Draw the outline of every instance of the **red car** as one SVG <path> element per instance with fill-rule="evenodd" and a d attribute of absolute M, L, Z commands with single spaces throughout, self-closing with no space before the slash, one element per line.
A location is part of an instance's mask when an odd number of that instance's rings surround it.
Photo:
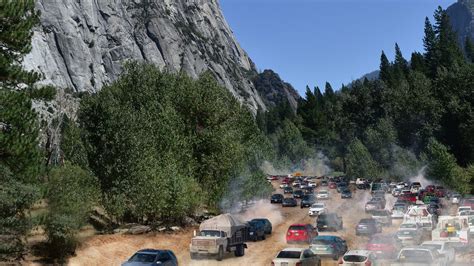
<path fill-rule="evenodd" d="M 428 185 L 427 187 L 426 185 L 425 191 L 429 193 L 431 193 L 435 192 L 435 186 L 433 185 Z"/>
<path fill-rule="evenodd" d="M 416 195 L 414 194 L 403 194 L 398 197 L 398 199 L 401 201 L 407 201 L 412 203 L 416 203 L 417 199 Z"/>
<path fill-rule="evenodd" d="M 329 185 L 328 185 L 330 189 L 336 189 L 337 188 L 337 184 L 334 182 L 329 182 Z"/>
<path fill-rule="evenodd" d="M 286 235 L 286 240 L 288 244 L 293 243 L 305 243 L 310 244 L 313 238 L 317 236 L 318 236 L 317 228 L 316 230 L 312 225 L 308 224 L 294 224 L 289 227 L 289 228 Z"/>
<path fill-rule="evenodd" d="M 435 189 L 435 193 L 437 197 L 443 197 L 445 196 L 445 192 L 446 192 L 445 188 L 441 186 L 436 186 Z"/>
<path fill-rule="evenodd" d="M 376 234 L 371 237 L 367 245 L 366 244 L 366 249 L 373 252 L 378 258 L 393 258 L 398 254 L 399 246 L 396 239 L 392 236 L 388 235 Z"/>

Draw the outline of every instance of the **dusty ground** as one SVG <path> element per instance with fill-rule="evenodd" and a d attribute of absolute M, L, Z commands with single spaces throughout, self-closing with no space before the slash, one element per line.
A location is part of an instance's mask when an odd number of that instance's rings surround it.
<path fill-rule="evenodd" d="M 69 265 L 119 265 L 126 260 L 137 250 L 147 248 L 169 249 L 174 251 L 181 265 L 270 265 L 271 261 L 278 251 L 288 246 L 285 240 L 285 235 L 289 226 L 294 223 L 309 223 L 314 224 L 314 218 L 310 218 L 307 214 L 308 209 L 294 208 L 283 208 L 279 205 L 272 205 L 262 202 L 246 213 L 244 218 L 261 217 L 267 217 L 273 222 L 273 234 L 263 241 L 248 243 L 248 248 L 244 257 L 237 258 L 229 253 L 221 263 L 214 260 L 190 260 L 189 251 L 189 244 L 193 234 L 193 229 L 188 229 L 182 232 L 170 234 L 166 233 L 154 233 L 136 236 L 128 235 L 100 235 L 92 237 L 83 244 L 77 251 L 77 255 L 69 260 Z M 320 234 L 330 234 L 342 236 L 348 243 L 349 249 L 365 248 L 367 237 L 355 237 L 355 226 L 361 218 L 368 217 L 364 211 L 364 206 L 369 196 L 368 192 L 356 191 L 352 200 L 341 199 L 339 194 L 335 190 L 331 190 L 331 199 L 327 201 L 328 210 L 335 211 L 342 215 L 344 224 L 344 230 L 337 232 L 324 232 Z M 384 227 L 384 234 L 396 231 L 400 222 L 395 220 L 391 228 Z M 337 265 L 337 262 L 330 259 L 323 259 L 323 265 Z M 387 193 L 387 208 L 392 206 L 394 199 Z"/>

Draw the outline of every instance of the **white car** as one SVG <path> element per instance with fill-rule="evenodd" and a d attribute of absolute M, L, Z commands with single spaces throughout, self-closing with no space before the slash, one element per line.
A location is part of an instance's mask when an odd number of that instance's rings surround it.
<path fill-rule="evenodd" d="M 294 181 L 292 184 L 293 187 L 299 187 L 301 184 L 301 182 L 297 180 L 298 181 Z"/>
<path fill-rule="evenodd" d="M 396 187 L 396 188 L 403 189 L 408 186 L 407 185 L 405 182 L 401 182 L 397 184 Z"/>
<path fill-rule="evenodd" d="M 317 192 L 316 197 L 318 199 L 329 199 L 329 192 L 326 190 L 321 190 Z"/>
<path fill-rule="evenodd" d="M 276 257 L 272 261 L 272 266 L 288 266 L 309 265 L 322 265 L 319 256 L 315 255 L 310 249 L 298 248 L 285 248 L 278 253 Z"/>
<path fill-rule="evenodd" d="M 309 208 L 309 212 L 308 212 L 310 216 L 315 216 L 321 214 L 326 213 L 327 210 L 326 207 L 325 203 L 315 203 Z"/>
<path fill-rule="evenodd" d="M 454 262 L 455 258 L 455 252 L 454 248 L 450 247 L 449 246 L 446 241 L 426 241 L 422 243 L 422 246 L 430 246 L 436 248 L 438 252 L 439 253 L 445 256 L 448 262 Z"/>
<path fill-rule="evenodd" d="M 461 195 L 459 194 L 453 194 L 451 197 L 451 203 L 454 204 L 459 204 L 461 197 Z"/>
<path fill-rule="evenodd" d="M 458 206 L 457 215 L 460 216 L 464 213 L 469 212 L 471 211 L 471 207 L 469 206 L 460 206 L 459 208 Z"/>
<path fill-rule="evenodd" d="M 375 261 L 375 256 L 371 251 L 367 250 L 351 250 L 347 252 L 343 255 L 343 256 L 339 261 L 339 265 L 354 266 L 360 266 L 373 265 Z"/>
<path fill-rule="evenodd" d="M 282 189 L 287 188 L 285 187 L 290 187 L 290 185 L 285 183 L 286 184 L 280 184 L 279 188 L 280 187 Z"/>
<path fill-rule="evenodd" d="M 317 187 L 317 183 L 313 181 L 309 181 L 308 183 L 308 187 L 313 188 Z"/>

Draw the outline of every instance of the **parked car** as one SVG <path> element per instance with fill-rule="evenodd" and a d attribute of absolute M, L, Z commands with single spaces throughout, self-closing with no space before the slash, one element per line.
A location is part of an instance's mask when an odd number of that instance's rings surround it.
<path fill-rule="evenodd" d="M 400 196 L 401 192 L 401 189 L 399 188 L 395 188 L 392 190 L 392 194 L 395 198 L 396 197 Z"/>
<path fill-rule="evenodd" d="M 436 248 L 439 254 L 443 255 L 445 256 L 448 263 L 451 263 L 455 261 L 455 252 L 454 248 L 450 247 L 447 243 L 446 241 L 426 241 L 421 244 L 422 247 L 426 247 L 428 246 Z"/>
<path fill-rule="evenodd" d="M 386 200 L 384 195 L 377 195 L 375 193 L 371 200 L 372 201 L 380 202 L 380 205 L 382 209 L 384 209 L 386 205 Z"/>
<path fill-rule="evenodd" d="M 284 197 L 282 194 L 273 194 L 271 197 L 271 203 L 280 203 L 280 205 L 283 201 Z"/>
<path fill-rule="evenodd" d="M 307 194 L 302 196 L 300 204 L 301 208 L 308 207 L 310 207 L 314 202 L 315 204 L 316 200 L 315 196 L 310 194 Z"/>
<path fill-rule="evenodd" d="M 443 266 L 447 265 L 446 258 L 440 255 L 435 248 L 424 246 L 426 247 L 418 246 L 413 247 L 406 247 L 400 250 L 396 260 L 390 265 L 395 266 L 416 265 L 433 266 Z"/>
<path fill-rule="evenodd" d="M 310 249 L 316 254 L 322 257 L 327 256 L 331 257 L 335 260 L 338 260 L 339 257 L 347 252 L 348 249 L 346 241 L 341 238 L 337 236 L 330 236 L 324 235 L 326 236 L 319 236 L 313 239 L 310 245 Z"/>
<path fill-rule="evenodd" d="M 177 266 L 178 262 L 177 258 L 173 252 L 169 250 L 145 249 L 137 251 L 132 257 L 130 257 L 127 261 L 122 264 L 122 266 L 153 266 L 157 265 L 170 266 Z"/>
<path fill-rule="evenodd" d="M 365 212 L 370 212 L 375 210 L 379 210 L 383 209 L 381 201 L 375 200 L 370 200 L 370 201 L 366 203 L 365 208 Z"/>
<path fill-rule="evenodd" d="M 327 212 L 325 203 L 315 203 L 310 206 L 308 214 L 311 216 L 316 216 Z"/>
<path fill-rule="evenodd" d="M 339 193 L 340 193 L 344 190 L 348 188 L 348 187 L 347 183 L 343 182 L 339 182 L 341 183 L 337 183 L 336 187 L 336 191 Z"/>
<path fill-rule="evenodd" d="M 407 205 L 404 203 L 395 203 L 392 209 L 391 215 L 392 219 L 401 219 L 404 217 L 405 213 L 407 210 Z"/>
<path fill-rule="evenodd" d="M 461 197 L 461 195 L 457 193 L 454 193 L 456 194 L 452 194 L 450 197 L 450 200 L 452 204 L 459 204 Z"/>
<path fill-rule="evenodd" d="M 291 187 L 286 187 L 283 189 L 283 193 L 286 194 L 293 194 L 293 188 Z"/>
<path fill-rule="evenodd" d="M 302 265 L 315 266 L 321 266 L 321 261 L 319 256 L 315 255 L 310 249 L 296 248 L 286 248 L 281 250 L 272 261 L 272 266 L 298 266 Z"/>
<path fill-rule="evenodd" d="M 402 223 L 399 227 L 399 230 L 412 230 L 417 231 L 421 229 L 421 228 L 417 223 L 413 222 L 406 222 Z"/>
<path fill-rule="evenodd" d="M 399 242 L 402 246 L 415 245 L 420 245 L 422 236 L 421 231 L 409 230 L 398 230 L 395 237 Z"/>
<path fill-rule="evenodd" d="M 348 189 L 350 188 L 345 188 L 345 189 L 341 191 L 341 198 L 343 199 L 347 199 L 352 198 L 352 192 Z"/>
<path fill-rule="evenodd" d="M 284 198 L 283 202 L 282 203 L 282 207 L 296 207 L 297 205 L 297 200 L 294 198 Z"/>
<path fill-rule="evenodd" d="M 308 187 L 303 190 L 303 191 L 305 195 L 312 194 L 310 195 L 314 194 L 314 188 L 312 187 Z"/>
<path fill-rule="evenodd" d="M 360 220 L 356 227 L 356 235 L 371 235 L 382 232 L 382 225 L 376 220 L 372 218 L 365 218 Z"/>
<path fill-rule="evenodd" d="M 252 219 L 252 221 L 256 221 L 261 222 L 264 224 L 264 228 L 265 234 L 271 234 L 272 232 L 272 224 L 268 219 L 264 218 L 254 218 L 256 219 Z"/>
<path fill-rule="evenodd" d="M 391 214 L 388 210 L 375 210 L 371 212 L 372 216 L 372 218 L 376 220 L 383 225 L 387 226 L 391 226 L 392 225 L 392 221 Z"/>
<path fill-rule="evenodd" d="M 336 182 L 329 182 L 328 188 L 329 187 L 331 189 L 336 189 L 337 187 Z"/>
<path fill-rule="evenodd" d="M 318 231 L 309 224 L 294 224 L 289 227 L 289 228 L 286 235 L 286 241 L 288 244 L 293 243 L 311 243 L 311 241 L 314 237 L 318 236 Z"/>
<path fill-rule="evenodd" d="M 357 178 L 355 182 L 356 185 L 362 185 L 368 183 L 368 180 L 363 178 Z"/>
<path fill-rule="evenodd" d="M 293 197 L 296 198 L 301 198 L 304 194 L 305 193 L 301 190 L 295 190 L 293 193 Z"/>
<path fill-rule="evenodd" d="M 394 258 L 398 253 L 400 246 L 399 242 L 395 239 L 393 235 L 376 234 L 372 236 L 369 240 L 367 245 L 366 248 L 371 251 L 375 254 L 377 258 Z"/>
<path fill-rule="evenodd" d="M 314 188 L 317 187 L 317 183 L 314 181 L 309 181 L 308 183 L 308 187 Z"/>
<path fill-rule="evenodd" d="M 287 188 L 287 187 L 291 187 L 289 183 L 285 183 L 283 182 L 278 186 L 282 189 Z"/>
<path fill-rule="evenodd" d="M 319 200 L 325 199 L 329 199 L 329 192 L 326 190 L 321 190 L 317 192 L 316 197 Z"/>
<path fill-rule="evenodd" d="M 351 250 L 347 252 L 346 252 L 339 261 L 338 265 L 349 266 L 371 266 L 373 262 L 375 262 L 376 257 L 375 256 L 371 251 L 367 250 Z"/>
<path fill-rule="evenodd" d="M 343 222 L 342 217 L 341 217 L 335 213 L 325 213 L 320 215 L 319 215 L 316 222 L 316 226 L 319 232 L 320 231 L 329 231 L 329 230 L 333 231 L 342 230 L 343 228 Z"/>
<path fill-rule="evenodd" d="M 265 240 L 266 236 L 265 237 L 265 232 L 264 223 L 260 221 L 252 221 L 254 220 L 246 222 L 249 224 L 248 235 L 249 240 L 257 241 L 260 240 Z"/>

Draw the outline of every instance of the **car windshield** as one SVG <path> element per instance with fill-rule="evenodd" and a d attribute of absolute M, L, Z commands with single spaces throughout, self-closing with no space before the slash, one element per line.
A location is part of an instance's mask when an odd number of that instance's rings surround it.
<path fill-rule="evenodd" d="M 209 237 L 220 237 L 220 231 L 212 230 L 204 230 L 200 232 L 200 236 Z"/>
<path fill-rule="evenodd" d="M 431 262 L 431 256 L 429 252 L 430 251 L 422 250 L 403 250 L 400 254 L 399 259 L 400 261 L 415 262 Z"/>
<path fill-rule="evenodd" d="M 428 247 L 432 247 L 438 250 L 442 249 L 442 245 L 440 244 L 428 243 L 430 244 L 422 244 L 422 246 Z"/>
<path fill-rule="evenodd" d="M 299 259 L 301 255 L 301 252 L 299 251 L 280 251 L 278 255 L 277 254 L 277 258 L 297 259 Z"/>
<path fill-rule="evenodd" d="M 322 204 L 314 204 L 310 207 L 315 208 L 324 208 L 324 205 Z"/>
<path fill-rule="evenodd" d="M 329 193 L 326 191 L 321 191 L 317 194 L 323 195 Z"/>
<path fill-rule="evenodd" d="M 154 262 L 157 255 L 158 254 L 144 253 L 135 253 L 129 260 L 129 262 L 137 262 L 148 263 L 152 263 Z"/>
<path fill-rule="evenodd" d="M 318 239 L 316 238 L 312 240 L 312 244 L 315 245 L 330 245 L 331 241 L 327 239 Z"/>
<path fill-rule="evenodd" d="M 382 210 L 376 210 L 372 212 L 372 215 L 375 216 L 386 216 L 388 215 L 386 211 Z"/>
<path fill-rule="evenodd" d="M 367 258 L 366 256 L 358 255 L 345 255 L 343 258 L 344 261 L 347 262 L 364 262 Z"/>
<path fill-rule="evenodd" d="M 305 230 L 305 227 L 303 226 L 290 226 L 289 230 Z"/>
<path fill-rule="evenodd" d="M 396 204 L 393 209 L 398 211 L 402 211 L 405 210 L 405 206 L 399 205 L 397 206 Z"/>
<path fill-rule="evenodd" d="M 401 223 L 400 228 L 412 229 L 416 229 L 417 227 L 417 225 L 415 224 L 402 224 Z"/>

